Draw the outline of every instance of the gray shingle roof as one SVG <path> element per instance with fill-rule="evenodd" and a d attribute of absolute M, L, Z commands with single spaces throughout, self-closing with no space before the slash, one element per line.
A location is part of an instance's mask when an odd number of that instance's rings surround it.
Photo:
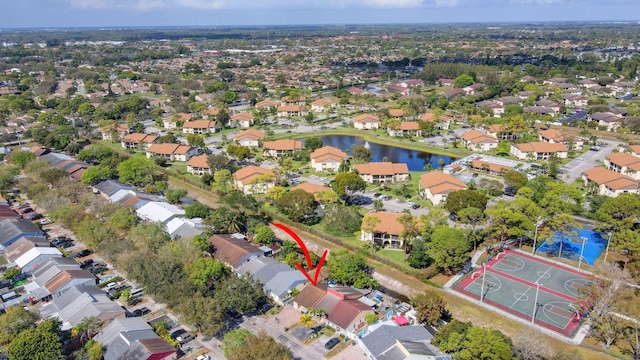
<path fill-rule="evenodd" d="M 282 297 L 290 290 L 298 285 L 307 281 L 305 276 L 297 270 L 295 270 L 286 264 L 270 258 L 259 257 L 261 258 L 254 257 L 241 266 L 237 271 L 241 274 L 251 273 L 254 279 L 260 281 L 267 292 L 271 292 L 280 297 Z"/>
<path fill-rule="evenodd" d="M 430 342 L 433 337 L 424 327 L 419 325 L 404 326 L 382 325 L 361 339 L 362 342 L 376 358 L 388 350 L 395 345 L 397 340 L 412 342 Z"/>
<path fill-rule="evenodd" d="M 35 225 L 30 221 L 26 219 L 5 219 L 0 221 L 0 245 L 7 246 L 23 236 L 29 236 L 44 237 L 44 233 Z"/>
<path fill-rule="evenodd" d="M 93 339 L 106 347 L 106 351 L 104 354 L 104 360 L 118 360 L 129 348 L 136 340 L 145 339 L 158 338 L 150 325 L 140 318 L 116 318 Z"/>
<path fill-rule="evenodd" d="M 71 270 L 80 269 L 78 262 L 75 259 L 66 257 L 56 257 L 50 259 L 32 272 L 35 281 L 39 286 L 43 286 L 50 280 L 63 270 Z"/>
<path fill-rule="evenodd" d="M 93 188 L 104 194 L 108 196 L 112 196 L 116 192 L 122 189 L 132 190 L 135 189 L 131 186 L 120 182 L 115 180 L 105 180 L 93 186 Z"/>

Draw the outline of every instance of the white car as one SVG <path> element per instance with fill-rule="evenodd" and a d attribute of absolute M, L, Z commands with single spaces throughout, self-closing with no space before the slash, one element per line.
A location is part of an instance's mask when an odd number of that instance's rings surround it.
<path fill-rule="evenodd" d="M 43 225 L 47 225 L 51 223 L 51 221 L 47 219 L 44 219 L 40 221 L 40 224 Z"/>
<path fill-rule="evenodd" d="M 209 360 L 211 359 L 209 355 L 205 354 L 197 356 L 195 360 Z"/>
<path fill-rule="evenodd" d="M 415 204 L 412 202 L 408 202 L 407 205 L 408 208 L 410 208 L 414 206 Z"/>

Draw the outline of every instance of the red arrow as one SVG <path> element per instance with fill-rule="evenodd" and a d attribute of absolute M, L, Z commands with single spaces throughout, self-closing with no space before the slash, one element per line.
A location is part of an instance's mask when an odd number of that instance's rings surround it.
<path fill-rule="evenodd" d="M 308 265 L 309 271 L 313 270 L 312 265 L 311 257 L 309 252 L 301 238 L 292 230 L 283 224 L 272 224 L 275 226 L 286 232 L 288 234 L 298 243 L 302 250 L 305 256 Z M 316 286 L 318 277 L 321 269 L 328 254 L 328 250 L 325 250 L 317 265 L 316 272 L 313 280 L 305 269 L 297 262 L 295 263 L 298 268 L 313 285 Z"/>

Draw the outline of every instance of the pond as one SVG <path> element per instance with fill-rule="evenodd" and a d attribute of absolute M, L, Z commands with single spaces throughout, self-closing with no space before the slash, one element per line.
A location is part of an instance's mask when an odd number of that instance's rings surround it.
<path fill-rule="evenodd" d="M 381 162 L 386 157 L 390 162 L 397 163 L 406 163 L 408 167 L 409 171 L 423 171 L 426 164 L 429 163 L 434 170 L 439 167 L 439 160 L 443 159 L 446 166 L 456 159 L 448 156 L 434 154 L 427 152 L 406 149 L 393 146 L 379 144 L 365 141 L 362 137 L 333 135 L 330 136 L 319 136 L 318 138 L 322 140 L 325 146 L 332 146 L 340 149 L 344 151 L 348 150 L 351 151 L 353 145 L 358 145 L 367 147 L 372 153 L 372 161 L 377 162 Z"/>

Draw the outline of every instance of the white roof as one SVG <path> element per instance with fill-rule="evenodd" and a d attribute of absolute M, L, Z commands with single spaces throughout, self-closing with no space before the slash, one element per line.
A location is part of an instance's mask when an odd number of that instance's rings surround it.
<path fill-rule="evenodd" d="M 154 222 L 160 222 L 164 223 L 176 216 L 183 216 L 186 212 L 174 205 L 169 204 L 164 202 L 149 202 L 141 207 L 136 211 L 137 215 L 142 218 Z"/>
<path fill-rule="evenodd" d="M 196 228 L 202 225 L 202 219 L 200 218 L 187 219 L 185 218 L 172 218 L 166 225 L 166 229 L 169 234 L 172 234 L 182 226 L 186 224 Z"/>
<path fill-rule="evenodd" d="M 42 255 L 55 255 L 62 256 L 62 254 L 57 248 L 49 247 L 34 247 L 21 256 L 15 260 L 15 263 L 18 267 L 22 268 Z"/>

